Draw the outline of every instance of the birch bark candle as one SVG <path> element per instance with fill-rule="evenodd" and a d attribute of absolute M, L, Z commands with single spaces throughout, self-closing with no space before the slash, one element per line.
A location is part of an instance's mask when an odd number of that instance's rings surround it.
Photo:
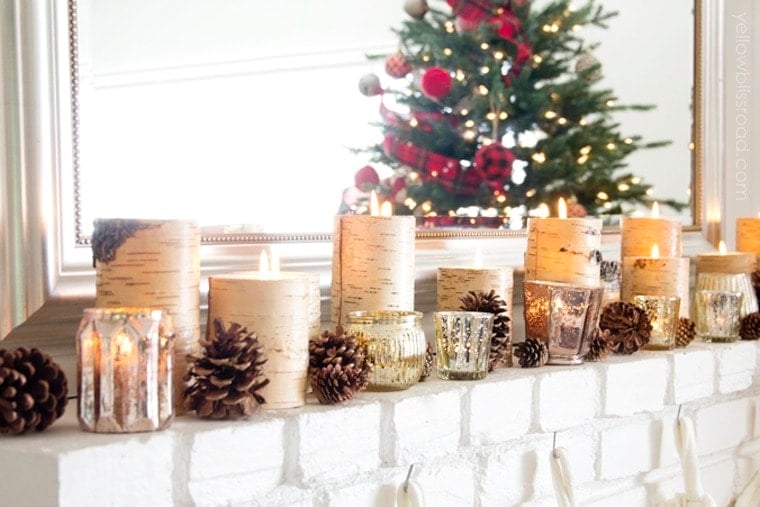
<path fill-rule="evenodd" d="M 758 217 L 747 217 L 737 218 L 736 225 L 736 247 L 739 252 L 750 252 L 760 256 L 760 213 Z"/>
<path fill-rule="evenodd" d="M 487 293 L 492 290 L 506 301 L 507 311 L 511 319 L 512 307 L 513 279 L 513 269 L 509 267 L 484 267 L 480 250 L 476 250 L 474 263 L 472 267 L 439 267 L 437 273 L 437 304 L 436 309 L 440 311 L 449 310 L 449 311 L 460 310 L 462 305 L 461 298 L 471 291 L 482 291 Z"/>
<path fill-rule="evenodd" d="M 528 222 L 528 238 L 525 260 L 525 280 L 536 280 L 560 282 L 587 287 L 600 287 L 601 237 L 602 220 L 594 218 L 567 218 L 567 208 L 564 199 L 559 199 L 559 217 L 530 218 Z"/>
<path fill-rule="evenodd" d="M 389 208 L 382 217 L 378 212 L 377 199 L 373 194 L 372 215 L 344 215 L 336 217 L 333 241 L 333 254 L 331 300 L 331 318 L 333 326 L 342 324 L 347 314 L 353 311 L 370 311 L 387 310 L 410 311 L 414 309 L 415 259 L 415 218 L 411 216 L 390 216 Z"/>
<path fill-rule="evenodd" d="M 92 240 L 93 260 L 96 271 L 95 307 L 153 307 L 167 310 L 172 320 L 175 333 L 174 374 L 173 380 L 175 411 L 182 414 L 183 377 L 187 368 L 186 354 L 197 355 L 200 351 L 200 254 L 200 229 L 196 221 L 188 220 L 155 220 L 99 219 L 94 222 L 94 230 Z"/>
<path fill-rule="evenodd" d="M 697 277 L 695 287 L 696 291 L 705 290 L 738 291 L 744 295 L 741 309 L 741 316 L 743 317 L 758 310 L 758 301 L 752 285 L 750 273 L 755 269 L 756 255 L 750 252 L 728 252 L 725 243 L 720 241 L 718 252 L 710 252 L 697 254 L 696 269 Z"/>
<path fill-rule="evenodd" d="M 680 317 L 689 317 L 690 313 L 689 296 L 689 259 L 685 257 L 660 257 L 658 246 L 653 244 L 650 256 L 632 256 L 623 258 L 623 268 L 621 292 L 621 300 L 631 302 L 633 297 L 637 295 L 654 296 L 676 296 L 680 298 L 679 313 Z"/>
<path fill-rule="evenodd" d="M 259 272 L 243 272 L 209 276 L 209 300 L 208 323 L 220 317 L 226 324 L 237 322 L 257 334 L 267 360 L 262 368 L 264 376 L 271 382 L 260 391 L 266 402 L 263 409 L 281 409 L 299 407 L 305 404 L 308 364 L 308 343 L 313 327 L 313 279 L 308 273 L 292 272 L 280 272 L 275 268 L 268 270 L 266 256 L 262 254 L 262 261 Z M 207 329 L 207 339 L 212 339 L 209 333 Z"/>
<path fill-rule="evenodd" d="M 627 217 L 623 219 L 621 235 L 622 239 L 621 258 L 640 256 L 647 256 L 650 252 L 651 245 L 657 244 L 662 257 L 682 257 L 682 227 L 679 221 L 659 216 L 659 205 L 655 202 L 652 207 L 651 217 Z"/>

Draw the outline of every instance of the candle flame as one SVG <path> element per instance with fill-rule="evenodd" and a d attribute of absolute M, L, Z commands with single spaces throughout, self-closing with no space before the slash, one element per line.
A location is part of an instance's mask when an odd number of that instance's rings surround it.
<path fill-rule="evenodd" d="M 536 216 L 542 218 L 546 218 L 550 216 L 550 212 L 549 207 L 546 203 L 540 203 L 536 209 Z"/>
<path fill-rule="evenodd" d="M 564 198 L 561 196 L 558 200 L 558 215 L 560 219 L 567 219 L 567 204 Z"/>
<path fill-rule="evenodd" d="M 660 257 L 660 252 L 659 245 L 657 244 L 653 244 L 651 250 L 651 257 L 657 259 Z"/>
<path fill-rule="evenodd" d="M 378 198 L 376 192 L 372 189 L 370 196 L 370 215 L 373 216 L 378 216 L 379 214 L 379 207 Z"/>
<path fill-rule="evenodd" d="M 476 248 L 474 258 L 474 267 L 479 268 L 483 267 L 483 256 L 481 247 L 478 245 Z"/>
<path fill-rule="evenodd" d="M 725 243 L 722 239 L 719 243 L 719 254 L 722 255 L 726 255 L 727 253 L 727 248 Z"/>
<path fill-rule="evenodd" d="M 270 268 L 269 257 L 266 250 L 262 250 L 260 255 L 259 268 L 259 272 L 262 274 L 267 274 L 270 272 Z"/>
<path fill-rule="evenodd" d="M 384 201 L 380 207 L 380 216 L 388 217 L 392 216 L 392 205 L 390 201 Z"/>
<path fill-rule="evenodd" d="M 652 203 L 651 217 L 654 218 L 659 218 L 659 205 L 657 201 L 656 201 Z"/>
<path fill-rule="evenodd" d="M 275 274 L 279 274 L 280 272 L 280 260 L 279 256 L 275 253 L 272 253 L 272 254 L 270 262 L 270 273 Z"/>
<path fill-rule="evenodd" d="M 116 348 L 117 354 L 122 357 L 129 356 L 131 352 L 132 348 L 132 344 L 128 336 L 124 333 L 120 333 L 115 336 L 114 341 Z"/>

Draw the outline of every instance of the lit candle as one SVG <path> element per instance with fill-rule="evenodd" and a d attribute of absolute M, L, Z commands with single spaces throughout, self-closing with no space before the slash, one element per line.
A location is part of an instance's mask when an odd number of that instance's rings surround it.
<path fill-rule="evenodd" d="M 599 264 L 601 260 L 601 237 L 602 219 L 583 217 L 567 218 L 567 209 L 565 200 L 561 197 L 558 203 L 559 217 L 549 217 L 543 218 L 531 217 L 528 221 L 528 239 L 525 260 L 525 280 L 538 280 L 560 282 L 587 287 L 597 287 L 601 286 Z"/>
<path fill-rule="evenodd" d="M 209 276 L 209 300 L 208 323 L 218 318 L 222 319 L 227 327 L 232 322 L 236 322 L 257 334 L 267 360 L 262 368 L 264 376 L 271 382 L 260 391 L 266 401 L 264 409 L 292 408 L 304 405 L 307 381 L 309 338 L 319 331 L 319 314 L 314 315 L 319 303 L 319 290 L 318 273 L 280 271 L 278 259 L 274 255 L 271 263 L 265 250 L 261 252 L 259 272 L 242 272 Z M 207 327 L 207 341 L 212 339 L 213 325 Z M 315 295 L 315 281 L 317 290 Z"/>
<path fill-rule="evenodd" d="M 336 217 L 333 241 L 332 285 L 331 296 L 332 324 L 336 326 L 342 323 L 348 313 L 354 311 L 368 311 L 389 310 L 410 311 L 414 309 L 415 255 L 415 218 L 411 216 L 392 216 L 390 203 L 383 203 L 382 207 L 378 205 L 374 191 L 371 195 L 371 215 L 340 215 Z"/>
<path fill-rule="evenodd" d="M 738 251 L 743 252 L 749 252 L 753 253 L 760 258 L 760 212 L 757 217 L 747 217 L 737 218 L 736 225 L 736 246 Z"/>
<path fill-rule="evenodd" d="M 756 255 L 751 252 L 728 252 L 724 241 L 720 240 L 718 252 L 698 253 L 696 263 L 696 290 L 735 290 L 743 293 L 743 299 L 741 315 L 744 316 L 758 310 L 758 303 L 751 281 L 750 273 L 755 269 Z"/>
<path fill-rule="evenodd" d="M 621 300 L 630 302 L 635 295 L 680 297 L 679 316 L 686 317 L 690 316 L 689 299 L 689 259 L 685 257 L 661 256 L 659 245 L 653 243 L 650 247 L 650 256 L 628 256 L 623 258 L 623 265 L 621 289 Z"/>
<path fill-rule="evenodd" d="M 663 257 L 682 257 L 682 225 L 676 220 L 659 216 L 659 204 L 654 201 L 650 217 L 625 217 L 622 222 L 621 241 L 621 258 L 640 256 L 648 256 L 650 245 L 655 244 L 659 245 Z"/>

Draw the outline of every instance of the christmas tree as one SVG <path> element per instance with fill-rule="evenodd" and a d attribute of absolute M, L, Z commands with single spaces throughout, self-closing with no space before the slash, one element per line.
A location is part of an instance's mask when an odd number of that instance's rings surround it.
<path fill-rule="evenodd" d="M 518 216 L 546 213 L 548 205 L 563 197 L 570 203 L 570 214 L 614 215 L 624 213 L 627 205 L 652 203 L 651 186 L 626 169 L 625 158 L 636 150 L 665 146 L 668 141 L 645 141 L 638 135 L 623 135 L 613 113 L 623 110 L 650 110 L 652 105 L 619 105 L 612 90 L 600 89 L 601 65 L 591 54 L 596 45 L 586 43 L 579 33 L 585 25 L 606 29 L 608 20 L 615 15 L 590 1 L 575 9 L 568 0 L 552 0 L 539 10 L 526 0 L 447 0 L 437 8 L 429 7 L 426 0 L 407 0 L 403 6 L 409 17 L 395 32 L 399 39 L 399 51 L 383 57 L 391 85 L 383 87 L 377 74 L 364 75 L 359 88 L 367 96 L 381 96 L 382 142 L 361 150 L 371 153 L 372 164 L 356 172 L 356 186 L 363 191 L 375 190 L 380 197 L 395 204 L 395 213 L 441 218 L 474 213 L 485 216 Z M 381 179 L 373 165 L 389 167 L 393 174 Z M 665 199 L 663 203 L 679 210 L 687 204 Z"/>

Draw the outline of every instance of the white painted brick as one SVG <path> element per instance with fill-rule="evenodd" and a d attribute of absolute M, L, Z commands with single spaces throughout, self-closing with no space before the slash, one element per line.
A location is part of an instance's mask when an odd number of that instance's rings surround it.
<path fill-rule="evenodd" d="M 329 493 L 328 498 L 328 505 L 331 507 L 363 507 L 394 506 L 396 501 L 397 488 L 403 481 L 404 477 L 396 482 L 382 483 L 384 482 L 364 482 L 348 486 Z"/>
<path fill-rule="evenodd" d="M 284 419 L 266 419 L 242 422 L 232 425 L 219 425 L 212 422 L 191 420 L 177 424 L 175 430 L 191 436 L 190 460 L 188 471 L 189 481 L 206 481 L 240 474 L 248 477 L 250 484 L 239 484 L 238 489 L 242 489 L 251 496 L 263 494 L 278 485 L 283 474 L 284 458 L 284 444 L 283 439 Z M 220 459 L 220 442 L 228 443 L 224 448 L 224 459 Z M 216 482 L 223 483 L 225 479 Z"/>
<path fill-rule="evenodd" d="M 481 472 L 478 476 L 478 497 L 481 507 L 497 507 L 520 504 L 534 495 L 534 484 L 538 462 L 537 454 L 525 446 L 506 450 L 500 450 L 489 454 L 484 458 Z"/>
<path fill-rule="evenodd" d="M 380 407 L 378 403 L 359 404 L 355 401 L 344 407 L 309 407 L 302 413 L 296 416 L 298 429 L 298 470 L 305 483 L 328 482 L 343 479 L 353 474 L 376 469 L 380 466 Z"/>
<path fill-rule="evenodd" d="M 729 344 L 714 344 L 716 348 L 715 350 L 718 366 L 718 388 L 719 392 L 724 394 L 743 390 L 750 386 L 754 377 L 757 358 L 757 348 L 755 344 L 751 342 L 740 342 L 742 341 Z"/>
<path fill-rule="evenodd" d="M 474 385 L 470 393 L 469 420 L 469 445 L 485 445 L 502 442 L 525 435 L 530 427 L 532 416 L 533 377 L 523 377 L 495 382 L 485 382 Z"/>
<path fill-rule="evenodd" d="M 760 438 L 760 397 L 754 397 L 750 402 L 750 409 L 752 413 L 753 423 L 753 433 L 752 431 L 753 438 Z"/>
<path fill-rule="evenodd" d="M 733 498 L 734 491 L 735 466 L 732 460 L 728 459 L 721 462 L 700 468 L 700 475 L 705 492 L 711 495 L 717 505 L 721 506 L 730 505 Z"/>
<path fill-rule="evenodd" d="M 442 466 L 432 465 L 423 465 L 419 468 L 419 472 L 415 472 L 417 483 L 423 492 L 425 505 L 439 507 L 459 507 L 475 505 L 475 465 L 466 459 L 460 458 Z"/>
<path fill-rule="evenodd" d="M 247 500 L 238 504 L 232 504 L 250 507 L 312 507 L 321 506 L 322 504 L 316 502 L 324 495 L 313 492 L 313 490 L 302 489 L 291 486 L 279 486 L 266 495 Z M 204 504 L 196 504 L 200 506 Z"/>
<path fill-rule="evenodd" d="M 749 404 L 748 399 L 739 399 L 703 408 L 697 412 L 695 420 L 695 430 L 699 454 L 704 455 L 721 450 L 735 447 L 741 442 L 748 439 L 751 431 L 750 423 Z"/>
<path fill-rule="evenodd" d="M 584 507 L 635 507 L 651 505 L 648 501 L 647 490 L 643 487 L 637 487 L 633 489 L 626 488 L 624 491 L 587 502 L 583 503 Z"/>
<path fill-rule="evenodd" d="M 760 439 L 740 445 L 739 456 L 736 457 L 736 469 L 737 479 L 735 483 L 734 495 L 738 495 L 745 489 L 756 474 L 760 473 Z"/>
<path fill-rule="evenodd" d="M 673 353 L 673 389 L 674 403 L 679 404 L 709 396 L 713 394 L 715 381 L 715 358 L 712 351 L 698 349 L 696 350 L 679 350 Z"/>
<path fill-rule="evenodd" d="M 259 498 L 266 495 L 275 489 L 271 485 L 271 478 L 264 477 L 264 485 L 257 483 L 263 479 L 261 473 L 241 473 L 239 474 L 229 475 L 202 480 L 200 479 L 192 481 L 187 486 L 192 504 L 202 506 L 226 506 L 232 504 L 238 504 L 249 503 L 251 498 Z M 218 456 L 219 461 L 223 460 L 221 452 Z M 252 455 L 251 459 L 255 460 L 259 455 Z"/>
<path fill-rule="evenodd" d="M 411 464 L 437 456 L 454 452 L 458 449 L 462 437 L 461 420 L 461 393 L 458 389 L 402 398 L 393 407 L 392 426 L 395 437 L 392 442 L 394 460 L 397 465 Z"/>
<path fill-rule="evenodd" d="M 659 438 L 654 429 L 655 425 L 647 421 L 638 423 L 629 424 L 601 431 L 600 468 L 600 478 L 604 480 L 626 477 L 637 473 L 651 470 L 655 464 L 654 441 L 655 437 Z"/>
<path fill-rule="evenodd" d="M 575 369 L 570 368 L 544 374 L 538 378 L 539 386 L 539 427 L 545 431 L 556 431 L 577 426 L 594 417 L 598 410 L 600 387 L 595 369 Z"/>
<path fill-rule="evenodd" d="M 668 374 L 668 366 L 665 358 L 653 358 L 631 361 L 606 363 L 606 376 L 605 415 L 614 416 L 624 416 L 647 411 L 657 411 L 662 409 L 667 388 Z"/>

